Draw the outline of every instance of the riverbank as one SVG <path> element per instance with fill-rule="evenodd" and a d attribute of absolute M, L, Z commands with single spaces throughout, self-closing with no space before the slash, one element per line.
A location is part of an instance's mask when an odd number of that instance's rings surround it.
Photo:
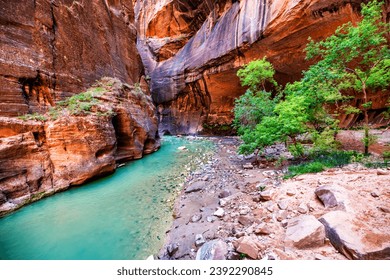
<path fill-rule="evenodd" d="M 283 174 L 282 169 L 263 165 L 252 168 L 249 163 L 254 159 L 244 157 L 236 153 L 239 140 L 233 137 L 212 138 L 216 145 L 216 151 L 211 161 L 189 176 L 182 192 L 176 201 L 173 224 L 167 235 L 166 241 L 157 258 L 162 259 L 321 259 L 389 259 L 390 245 L 390 170 L 368 169 L 358 164 L 353 164 L 340 168 L 333 168 L 318 174 L 306 174 L 287 180 L 282 180 Z"/>
<path fill-rule="evenodd" d="M 203 163 L 207 162 L 214 146 L 209 141 L 172 137 L 163 137 L 161 148 L 156 152 L 146 156 L 140 160 L 130 161 L 111 175 L 51 196 L 28 205 L 0 219 L 0 260 L 136 260 L 143 259 L 162 248 L 165 233 L 170 227 L 172 220 L 172 211 L 174 200 L 182 188 L 187 176 Z M 186 151 L 179 150 L 182 146 L 186 146 Z"/>

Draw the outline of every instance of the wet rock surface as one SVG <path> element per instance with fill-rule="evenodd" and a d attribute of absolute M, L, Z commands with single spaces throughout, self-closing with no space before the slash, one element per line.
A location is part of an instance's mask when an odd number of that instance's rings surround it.
<path fill-rule="evenodd" d="M 168 259 L 194 259 L 206 253 L 199 253 L 199 243 L 218 242 L 227 246 L 227 250 L 223 250 L 225 259 L 306 259 L 310 260 L 341 259 L 388 259 L 388 245 L 390 241 L 390 214 L 380 209 L 390 209 L 390 175 L 377 175 L 377 169 L 368 169 L 355 163 L 341 168 L 332 168 L 320 173 L 301 175 L 288 180 L 283 180 L 283 168 L 276 168 L 270 161 L 265 168 L 256 166 L 252 169 L 243 169 L 244 164 L 253 162 L 254 158 L 237 155 L 235 151 L 240 141 L 234 137 L 223 138 L 211 138 L 216 144 L 215 154 L 202 169 L 191 174 L 188 178 L 186 185 L 191 186 L 194 182 L 203 181 L 204 187 L 197 192 L 189 193 L 182 192 L 176 202 L 176 213 L 171 230 L 167 233 L 166 244 L 159 253 L 159 258 L 167 258 L 167 246 L 172 243 L 177 243 L 179 248 L 175 255 Z M 349 207 L 326 207 L 316 194 L 316 190 L 323 186 L 337 186 L 337 190 L 342 194 L 343 204 Z M 202 218 L 196 222 L 188 222 L 190 218 L 202 212 Z M 342 228 L 337 221 L 343 218 L 344 212 L 350 218 L 342 222 Z M 228 191 L 230 195 L 220 199 L 220 194 Z M 214 245 L 207 247 L 207 252 L 211 252 Z M 354 234 L 343 234 L 350 231 Z M 372 196 L 372 191 L 378 195 Z"/>

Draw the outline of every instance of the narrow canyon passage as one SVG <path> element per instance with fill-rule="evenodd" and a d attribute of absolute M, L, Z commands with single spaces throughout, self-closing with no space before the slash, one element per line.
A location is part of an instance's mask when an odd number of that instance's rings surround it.
<path fill-rule="evenodd" d="M 109 260 L 114 259 L 144 259 L 150 255 L 157 253 L 164 241 L 165 231 L 169 229 L 172 221 L 172 207 L 177 191 L 181 189 L 187 175 L 198 165 L 208 160 L 212 152 L 212 144 L 204 140 L 189 140 L 184 138 L 164 137 L 162 147 L 159 151 L 140 160 L 131 162 L 119 169 L 113 175 L 88 184 L 47 198 L 27 206 L 16 212 L 0 220 L 0 259 L 71 259 L 75 260 L 88 259 L 92 260 L 97 259 Z M 177 149 L 182 146 L 186 146 L 185 150 Z"/>

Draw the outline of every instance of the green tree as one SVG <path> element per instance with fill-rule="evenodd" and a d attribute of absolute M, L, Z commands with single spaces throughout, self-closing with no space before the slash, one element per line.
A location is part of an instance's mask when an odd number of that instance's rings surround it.
<path fill-rule="evenodd" d="M 368 97 L 370 92 L 374 92 L 379 89 L 388 87 L 390 83 L 390 53 L 387 40 L 385 34 L 390 31 L 389 24 L 382 21 L 382 1 L 373 0 L 366 4 L 362 4 L 362 13 L 363 19 L 355 26 L 351 23 L 345 24 L 337 29 L 335 34 L 322 41 L 318 42 L 310 41 L 306 49 L 308 59 L 315 58 L 321 60 L 310 69 L 319 68 L 323 74 L 317 78 L 322 79 L 321 86 L 326 85 L 323 90 L 327 91 L 327 96 L 332 96 L 342 100 L 341 93 L 347 91 L 354 91 L 361 94 L 364 102 L 357 109 L 350 106 L 345 107 L 345 113 L 358 113 L 362 112 L 364 116 L 364 125 L 365 135 L 363 141 L 366 155 L 372 138 L 369 133 L 369 118 L 368 111 L 372 105 Z"/>
<path fill-rule="evenodd" d="M 261 122 L 264 117 L 270 116 L 274 115 L 274 110 L 275 106 L 278 102 L 279 98 L 277 94 L 278 86 L 274 79 L 275 71 L 271 63 L 264 57 L 263 59 L 250 62 L 237 72 L 237 74 L 240 79 L 242 85 L 248 87 L 247 92 L 235 101 L 234 113 L 235 118 L 233 123 L 244 143 L 240 148 L 240 153 L 253 153 L 258 147 L 256 136 L 254 132 L 255 127 Z M 266 91 L 266 85 L 268 84 L 276 90 L 272 91 Z"/>
<path fill-rule="evenodd" d="M 307 59 L 316 58 L 317 62 L 304 72 L 301 80 L 291 84 L 287 84 L 283 91 L 284 99 L 271 97 L 276 95 L 265 91 L 267 82 L 278 87 L 273 77 L 275 72 L 271 64 L 264 59 L 250 63 L 238 72 L 242 85 L 249 87 L 247 93 L 236 101 L 235 111 L 235 124 L 244 143 L 240 146 L 239 153 L 250 153 L 257 149 L 262 149 L 277 142 L 291 141 L 290 149 L 298 156 L 303 154 L 303 149 L 298 139 L 299 135 L 309 132 L 313 135 L 313 139 L 323 147 L 336 148 L 335 136 L 338 130 L 338 123 L 337 116 L 342 111 L 349 113 L 364 113 L 365 131 L 364 144 L 366 154 L 372 139 L 369 133 L 368 112 L 371 105 L 368 99 L 369 93 L 388 86 L 390 82 L 390 53 L 385 35 L 389 30 L 389 25 L 381 21 L 381 9 L 382 3 L 375 0 L 362 7 L 362 21 L 355 26 L 351 22 L 338 28 L 335 34 L 324 40 L 316 43 L 310 39 L 307 48 Z M 358 108 L 344 105 L 351 97 L 344 94 L 350 91 L 360 93 L 363 97 L 364 103 Z M 319 141 L 319 137 L 327 137 L 326 141 Z M 333 133 L 333 143 L 331 137 Z"/>

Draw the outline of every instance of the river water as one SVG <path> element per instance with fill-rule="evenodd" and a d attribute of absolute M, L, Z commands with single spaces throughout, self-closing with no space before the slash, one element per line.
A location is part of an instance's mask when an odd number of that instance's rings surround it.
<path fill-rule="evenodd" d="M 164 137 L 161 149 L 157 152 L 147 156 L 140 160 L 134 161 L 119 169 L 112 175 L 85 185 L 77 187 L 44 199 L 27 206 L 12 214 L 0 219 L 0 259 L 47 260 L 100 260 L 144 259 L 150 255 L 157 253 L 163 244 L 165 233 L 171 225 L 173 201 L 175 197 L 181 189 L 187 175 L 211 157 L 213 146 L 208 140 L 171 137 Z M 179 150 L 180 146 L 185 146 L 187 150 Z"/>

